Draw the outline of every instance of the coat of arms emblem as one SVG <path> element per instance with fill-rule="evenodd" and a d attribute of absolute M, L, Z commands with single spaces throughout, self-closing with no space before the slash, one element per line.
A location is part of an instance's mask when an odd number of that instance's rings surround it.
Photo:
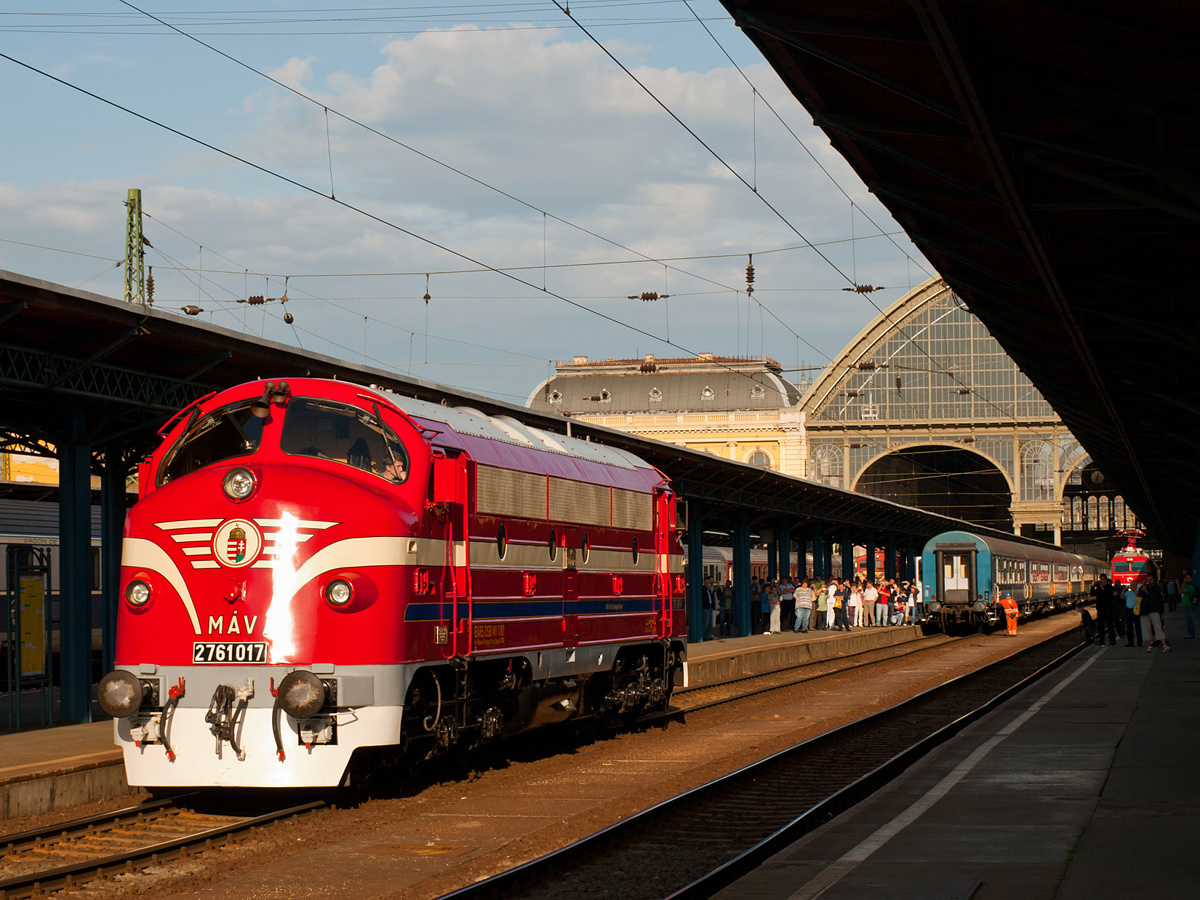
<path fill-rule="evenodd" d="M 254 523 L 245 519 L 232 519 L 226 521 L 217 529 L 213 539 L 212 548 L 215 559 L 222 567 L 239 568 L 253 564 L 262 550 L 264 542 L 261 533 Z"/>

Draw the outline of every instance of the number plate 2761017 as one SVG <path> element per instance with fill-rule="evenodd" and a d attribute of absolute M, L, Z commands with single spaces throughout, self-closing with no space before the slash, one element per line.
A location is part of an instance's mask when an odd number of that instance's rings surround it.
<path fill-rule="evenodd" d="M 243 664 L 262 663 L 266 661 L 266 642 L 193 642 L 193 664 Z"/>

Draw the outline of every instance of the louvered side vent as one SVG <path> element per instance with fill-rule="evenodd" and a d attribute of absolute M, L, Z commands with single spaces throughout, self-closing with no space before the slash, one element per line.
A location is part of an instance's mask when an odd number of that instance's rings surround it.
<path fill-rule="evenodd" d="M 511 516 L 545 521 L 547 515 L 546 476 L 481 465 L 477 469 L 477 491 L 476 506 L 478 514 Z"/>
<path fill-rule="evenodd" d="M 578 524 L 608 527 L 610 514 L 610 496 L 608 487 L 594 485 L 557 478 L 550 478 L 550 515 L 552 520 Z"/>
<path fill-rule="evenodd" d="M 652 495 L 627 490 L 613 489 L 613 527 L 618 528 L 645 531 L 651 530 L 653 522 Z"/>

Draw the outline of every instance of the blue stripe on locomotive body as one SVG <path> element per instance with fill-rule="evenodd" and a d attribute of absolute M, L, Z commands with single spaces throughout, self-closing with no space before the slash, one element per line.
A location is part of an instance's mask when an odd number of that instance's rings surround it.
<path fill-rule="evenodd" d="M 551 597 L 540 599 L 489 601 L 476 599 L 473 603 L 473 618 L 477 620 L 486 619 L 509 619 L 555 617 L 564 615 L 632 614 L 655 612 L 655 598 L 650 596 L 621 596 L 617 597 L 583 598 L 565 603 L 561 597 Z M 410 602 L 406 608 L 405 621 L 411 622 L 428 621 L 440 621 L 449 617 L 449 604 L 438 602 L 424 603 Z M 459 603 L 459 616 L 465 619 L 468 615 L 467 603 Z"/>

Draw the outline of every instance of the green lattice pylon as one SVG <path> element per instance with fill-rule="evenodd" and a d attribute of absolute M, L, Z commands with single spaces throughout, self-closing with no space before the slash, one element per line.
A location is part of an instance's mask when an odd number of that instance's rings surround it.
<path fill-rule="evenodd" d="M 129 189 L 126 203 L 127 213 L 124 298 L 126 302 L 146 306 L 142 217 L 142 201 L 140 189 Z"/>

